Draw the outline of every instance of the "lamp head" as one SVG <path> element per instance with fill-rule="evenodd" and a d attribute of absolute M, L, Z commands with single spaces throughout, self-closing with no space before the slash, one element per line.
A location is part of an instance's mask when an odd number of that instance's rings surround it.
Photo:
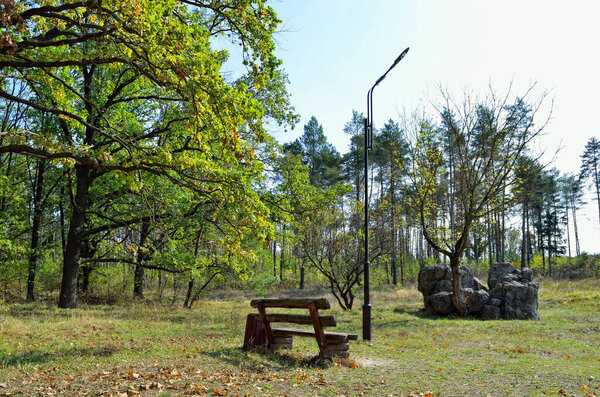
<path fill-rule="evenodd" d="M 397 58 L 394 62 L 392 66 L 392 68 L 401 61 L 408 52 L 409 51 L 409 47 L 407 47 Z"/>

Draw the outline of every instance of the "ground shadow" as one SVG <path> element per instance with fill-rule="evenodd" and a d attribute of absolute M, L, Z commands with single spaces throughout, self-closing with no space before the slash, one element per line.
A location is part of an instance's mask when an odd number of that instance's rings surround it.
<path fill-rule="evenodd" d="M 52 352 L 47 352 L 36 349 L 11 355 L 0 351 L 0 365 L 7 367 L 30 364 L 42 364 L 53 361 L 62 361 L 71 358 L 77 358 L 90 357 L 95 358 L 111 356 L 121 350 L 113 346 L 101 346 L 103 347 L 87 348 L 80 348 L 62 349 Z"/>
<path fill-rule="evenodd" d="M 247 350 L 241 348 L 227 347 L 206 351 L 199 351 L 205 355 L 217 359 L 250 372 L 260 373 L 267 372 L 271 370 L 283 370 L 292 368 L 307 367 L 324 369 L 332 365 L 332 360 L 328 359 L 322 359 L 318 355 L 312 356 L 300 356 L 291 351 L 283 350 L 273 351 L 264 347 L 258 347 Z M 260 362 L 260 366 L 256 365 Z M 258 355 L 259 359 L 255 358 Z"/>
<path fill-rule="evenodd" d="M 393 308 L 393 312 L 399 314 L 407 314 L 416 317 L 420 319 L 439 320 L 444 319 L 457 319 L 469 321 L 481 321 L 481 318 L 475 316 L 469 315 L 465 316 L 461 316 L 456 312 L 445 315 L 438 314 L 430 310 L 422 308 L 420 309 L 413 309 L 407 310 L 401 307 Z"/>
<path fill-rule="evenodd" d="M 417 317 L 423 319 L 436 319 L 441 318 L 440 316 L 436 314 L 429 310 L 422 309 L 415 309 L 413 308 L 409 309 L 401 307 L 393 308 L 393 312 L 397 314 L 406 314 Z"/>

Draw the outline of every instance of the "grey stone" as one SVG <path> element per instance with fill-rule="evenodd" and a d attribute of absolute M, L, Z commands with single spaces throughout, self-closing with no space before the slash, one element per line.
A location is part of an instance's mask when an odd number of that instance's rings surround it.
<path fill-rule="evenodd" d="M 521 275 L 522 279 L 528 281 L 532 281 L 533 279 L 533 270 L 529 268 L 525 268 L 521 270 Z"/>
<path fill-rule="evenodd" d="M 437 280 L 442 280 L 446 277 L 447 271 L 447 266 L 443 265 L 444 264 L 440 264 L 438 265 L 433 265 L 433 273 L 436 281 Z"/>
<path fill-rule="evenodd" d="M 452 271 L 449 265 L 444 265 L 446 268 L 446 272 L 444 278 L 444 279 L 448 280 L 452 280 Z"/>
<path fill-rule="evenodd" d="M 503 295 L 504 293 L 502 289 L 502 285 L 500 284 L 496 284 L 494 288 L 490 289 L 489 294 L 491 299 L 503 300 Z"/>
<path fill-rule="evenodd" d="M 446 292 L 440 292 L 430 296 L 430 301 L 431 307 L 435 313 L 442 314 L 448 314 L 454 311 L 454 306 L 452 302 L 452 293 Z"/>
<path fill-rule="evenodd" d="M 462 290 L 462 295 L 465 307 L 467 313 L 477 313 L 481 311 L 483 307 L 489 300 L 489 295 L 486 291 L 482 290 L 474 290 L 470 288 L 466 288 Z"/>
<path fill-rule="evenodd" d="M 502 301 L 501 299 L 497 299 L 493 298 L 488 301 L 489 306 L 490 305 L 491 305 L 499 307 L 501 305 Z"/>
<path fill-rule="evenodd" d="M 423 294 L 424 306 L 427 310 L 432 308 L 430 296 L 435 293 L 444 291 L 451 292 L 452 289 L 447 290 L 447 283 L 442 283 L 442 285 L 438 287 L 439 283 L 444 281 L 450 267 L 443 265 L 432 265 L 421 268 L 418 276 L 418 290 Z M 451 284 L 451 281 L 447 280 Z"/>
<path fill-rule="evenodd" d="M 508 263 L 496 263 L 491 266 L 488 282 L 489 290 L 474 276 L 472 270 L 466 266 L 460 266 L 461 278 L 462 296 L 467 312 L 474 314 L 480 314 L 482 318 L 529 319 L 540 319 L 537 312 L 539 284 L 531 281 L 533 277 L 533 272 L 526 268 L 520 271 Z M 439 314 L 444 315 L 456 311 L 452 301 L 452 285 L 451 270 L 449 266 L 440 264 L 422 268 L 418 277 L 418 288 L 423 294 L 425 308 L 430 309 Z"/>
<path fill-rule="evenodd" d="M 426 266 L 422 268 L 419 272 L 418 277 L 418 287 L 420 292 L 423 292 L 422 288 L 425 289 L 425 287 L 428 283 L 436 281 L 444 278 L 446 271 L 444 265 L 429 265 L 431 266 Z"/>
<path fill-rule="evenodd" d="M 495 263 L 491 265 L 488 277 L 488 286 L 491 291 L 494 288 L 498 282 L 505 282 L 512 281 L 520 277 L 520 271 L 512 266 L 510 263 L 503 262 L 499 263 Z"/>
<path fill-rule="evenodd" d="M 427 282 L 422 285 L 421 286 L 419 290 L 425 295 L 429 295 L 433 294 L 435 289 L 439 282 L 437 281 L 430 281 L 428 282 Z"/>
<path fill-rule="evenodd" d="M 485 320 L 495 320 L 500 319 L 501 312 L 499 307 L 492 305 L 484 305 L 481 311 L 481 318 Z"/>
<path fill-rule="evenodd" d="M 459 268 L 462 273 L 461 278 L 461 286 L 463 289 L 466 288 L 475 289 L 475 282 L 473 273 L 471 269 L 467 266 L 461 265 Z"/>
<path fill-rule="evenodd" d="M 484 284 L 476 277 L 474 277 L 475 287 L 476 290 L 483 290 L 487 292 L 489 292 L 489 291 L 488 287 Z"/>
<path fill-rule="evenodd" d="M 502 284 L 502 290 L 504 291 L 503 308 L 503 318 L 508 319 L 535 319 L 539 320 L 539 316 L 537 312 L 538 306 L 538 293 L 539 287 L 538 283 L 532 282 L 522 282 L 513 281 Z"/>
<path fill-rule="evenodd" d="M 444 279 L 435 283 L 435 286 L 433 290 L 433 294 L 435 294 L 441 292 L 453 292 L 452 282 L 449 280 Z"/>

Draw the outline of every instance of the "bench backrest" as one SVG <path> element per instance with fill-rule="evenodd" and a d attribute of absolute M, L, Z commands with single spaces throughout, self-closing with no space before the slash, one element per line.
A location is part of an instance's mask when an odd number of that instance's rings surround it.
<path fill-rule="evenodd" d="M 313 303 L 317 309 L 330 309 L 331 307 L 329 301 L 325 298 L 312 299 L 306 298 L 280 298 L 282 299 L 277 298 L 273 299 L 256 299 L 251 301 L 251 305 L 253 308 L 257 308 L 259 304 L 263 304 L 264 307 L 291 308 L 307 308 Z"/>

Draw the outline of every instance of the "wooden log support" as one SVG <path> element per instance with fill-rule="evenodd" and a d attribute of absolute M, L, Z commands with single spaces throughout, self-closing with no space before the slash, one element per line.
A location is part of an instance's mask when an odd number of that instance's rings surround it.
<path fill-rule="evenodd" d="M 259 314 L 255 313 L 251 313 L 247 315 L 246 325 L 244 339 L 243 349 L 247 350 L 256 347 L 263 346 L 267 346 L 267 341 L 265 332 L 264 327 L 260 318 Z"/>
<path fill-rule="evenodd" d="M 327 344 L 326 349 L 328 351 L 348 351 L 349 349 L 349 343 L 339 343 L 337 344 Z"/>
<path fill-rule="evenodd" d="M 344 358 L 348 358 L 350 353 L 348 352 L 350 351 L 328 351 L 320 353 L 322 354 L 320 355 L 325 358 L 331 358 L 335 357 Z"/>
<path fill-rule="evenodd" d="M 274 336 L 274 342 L 271 344 L 271 348 L 275 350 L 278 349 L 292 349 L 293 347 L 293 337 L 291 336 L 276 336 L 275 338 Z"/>

